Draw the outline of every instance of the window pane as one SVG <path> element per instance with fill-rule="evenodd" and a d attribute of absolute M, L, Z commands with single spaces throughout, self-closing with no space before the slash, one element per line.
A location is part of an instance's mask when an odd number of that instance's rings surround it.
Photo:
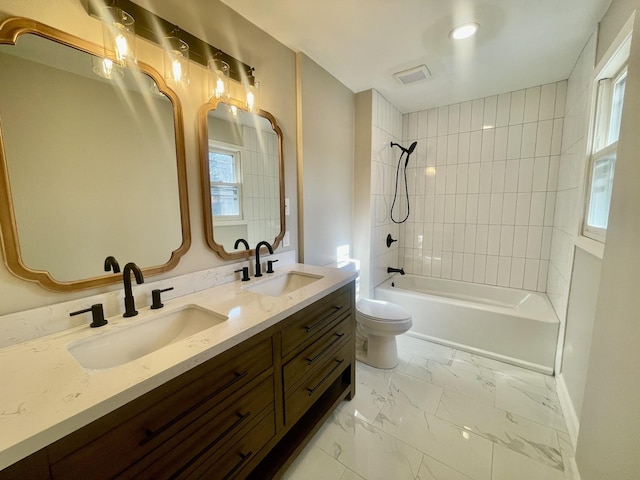
<path fill-rule="evenodd" d="M 229 186 L 211 185 L 211 197 L 212 211 L 214 216 L 240 216 L 239 207 L 238 186 Z"/>
<path fill-rule="evenodd" d="M 609 210 L 610 206 L 611 195 L 615 157 L 615 152 L 603 157 L 595 161 L 593 171 L 591 187 L 591 192 L 589 204 L 588 220 L 587 222 L 589 226 L 605 229 L 607 228 Z"/>
<path fill-rule="evenodd" d="M 235 173 L 234 156 L 231 154 L 227 154 L 209 151 L 209 162 L 210 180 L 214 182 L 236 183 Z"/>
<path fill-rule="evenodd" d="M 626 83 L 626 71 L 616 82 L 613 89 L 610 120 L 608 139 L 607 145 L 617 142 L 619 136 L 621 116 L 622 114 L 623 100 Z"/>

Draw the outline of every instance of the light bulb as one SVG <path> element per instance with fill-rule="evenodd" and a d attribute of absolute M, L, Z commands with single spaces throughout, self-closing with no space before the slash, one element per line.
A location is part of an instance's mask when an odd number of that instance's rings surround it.
<path fill-rule="evenodd" d="M 254 106 L 255 96 L 252 90 L 249 90 L 247 93 L 247 108 L 251 111 L 253 111 Z"/>
<path fill-rule="evenodd" d="M 115 40 L 116 46 L 116 56 L 119 61 L 123 61 L 126 60 L 128 52 L 128 45 L 127 40 L 123 34 L 117 35 Z"/>
<path fill-rule="evenodd" d="M 172 73 L 174 81 L 179 82 L 182 80 L 182 69 L 180 61 L 178 59 L 174 59 L 172 63 Z"/>
<path fill-rule="evenodd" d="M 228 99 L 230 95 L 228 83 L 229 81 L 229 65 L 216 57 L 208 62 L 208 68 L 209 72 L 208 76 L 209 80 L 209 95 L 217 99 Z"/>

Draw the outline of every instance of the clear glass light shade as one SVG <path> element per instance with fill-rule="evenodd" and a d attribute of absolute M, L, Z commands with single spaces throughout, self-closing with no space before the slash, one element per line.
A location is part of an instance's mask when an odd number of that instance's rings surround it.
<path fill-rule="evenodd" d="M 135 21 L 131 15 L 119 8 L 115 7 L 105 7 L 102 11 L 103 39 L 106 57 L 121 65 L 136 64 L 135 43 Z"/>
<path fill-rule="evenodd" d="M 164 77 L 166 81 L 185 86 L 189 86 L 189 47 L 187 43 L 175 36 L 164 37 Z"/>
<path fill-rule="evenodd" d="M 92 69 L 94 73 L 103 78 L 110 80 L 123 78 L 124 73 L 121 66 L 116 63 L 108 58 L 104 58 L 96 56 L 92 56 Z"/>
<path fill-rule="evenodd" d="M 209 96 L 213 98 L 225 100 L 230 98 L 229 83 L 229 72 L 230 68 L 228 64 L 218 59 L 213 59 L 208 62 L 209 77 L 208 88 Z"/>
<path fill-rule="evenodd" d="M 256 112 L 260 110 L 260 82 L 254 80 L 253 84 L 249 83 L 246 89 L 246 108 L 252 112 Z"/>

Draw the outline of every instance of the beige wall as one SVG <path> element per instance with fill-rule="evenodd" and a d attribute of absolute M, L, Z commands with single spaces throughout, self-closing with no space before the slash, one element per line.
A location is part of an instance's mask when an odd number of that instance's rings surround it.
<path fill-rule="evenodd" d="M 279 251 L 297 249 L 296 152 L 296 90 L 295 53 L 216 0 L 190 0 L 188 9 L 183 2 L 172 1 L 158 2 L 139 2 L 146 8 L 153 9 L 164 18 L 256 68 L 256 75 L 262 84 L 261 107 L 274 115 L 282 129 L 284 137 L 285 174 L 285 195 L 290 198 L 291 214 L 286 219 L 291 241 L 290 247 L 281 247 Z M 206 100 L 206 82 L 205 69 L 192 62 L 190 67 L 191 87 L 175 89 L 182 105 L 185 133 L 187 168 L 192 246 L 174 270 L 154 279 L 168 278 L 224 264 L 205 244 L 203 228 L 197 131 L 197 110 Z M 0 6 L 0 20 L 13 15 L 28 17 L 98 44 L 102 44 L 102 31 L 99 21 L 89 16 L 81 0 L 42 0 L 26 2 L 22 0 L 4 0 Z M 1 264 L 0 269 L 0 315 L 83 297 L 97 293 L 121 289 L 118 285 L 92 290 L 63 294 L 50 292 L 37 285 L 16 278 Z M 161 48 L 138 37 L 137 46 L 139 60 L 150 65 L 160 72 L 163 68 Z"/>
<path fill-rule="evenodd" d="M 637 153 L 640 149 L 640 138 L 637 133 L 640 126 L 640 23 L 636 19 L 628 67 L 628 75 L 606 243 L 603 258 L 591 349 L 577 446 L 576 459 L 582 480 L 621 479 L 640 479 L 640 457 L 638 453 L 638 433 L 640 429 L 640 383 L 637 376 L 640 371 L 640 295 L 640 254 L 638 248 L 640 233 L 640 164 Z M 603 19 L 601 43 L 597 52 L 604 52 L 631 13 L 631 9 L 640 6 L 640 1 L 614 1 Z"/>
<path fill-rule="evenodd" d="M 354 166 L 354 142 L 355 94 L 302 53 L 297 55 L 301 86 L 299 96 L 301 116 L 300 120 L 302 153 L 302 209 L 303 215 L 301 256 L 306 264 L 325 265 L 336 262 L 336 247 L 348 245 L 353 249 L 351 236 L 352 224 Z"/>
<path fill-rule="evenodd" d="M 596 54 L 596 63 L 600 61 L 611 44 L 619 32 L 634 10 L 640 7 L 640 1 L 636 0 L 613 0 L 605 14 L 601 20 L 599 25 L 598 36 L 598 44 Z"/>

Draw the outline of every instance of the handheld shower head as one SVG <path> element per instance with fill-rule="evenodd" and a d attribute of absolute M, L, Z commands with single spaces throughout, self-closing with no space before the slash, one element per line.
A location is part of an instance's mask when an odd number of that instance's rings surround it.
<path fill-rule="evenodd" d="M 403 147 L 399 144 L 392 142 L 390 144 L 391 147 L 397 146 L 398 147 L 405 153 L 409 155 L 414 151 L 417 145 L 417 141 L 414 141 L 410 146 L 409 148 L 405 148 Z"/>

